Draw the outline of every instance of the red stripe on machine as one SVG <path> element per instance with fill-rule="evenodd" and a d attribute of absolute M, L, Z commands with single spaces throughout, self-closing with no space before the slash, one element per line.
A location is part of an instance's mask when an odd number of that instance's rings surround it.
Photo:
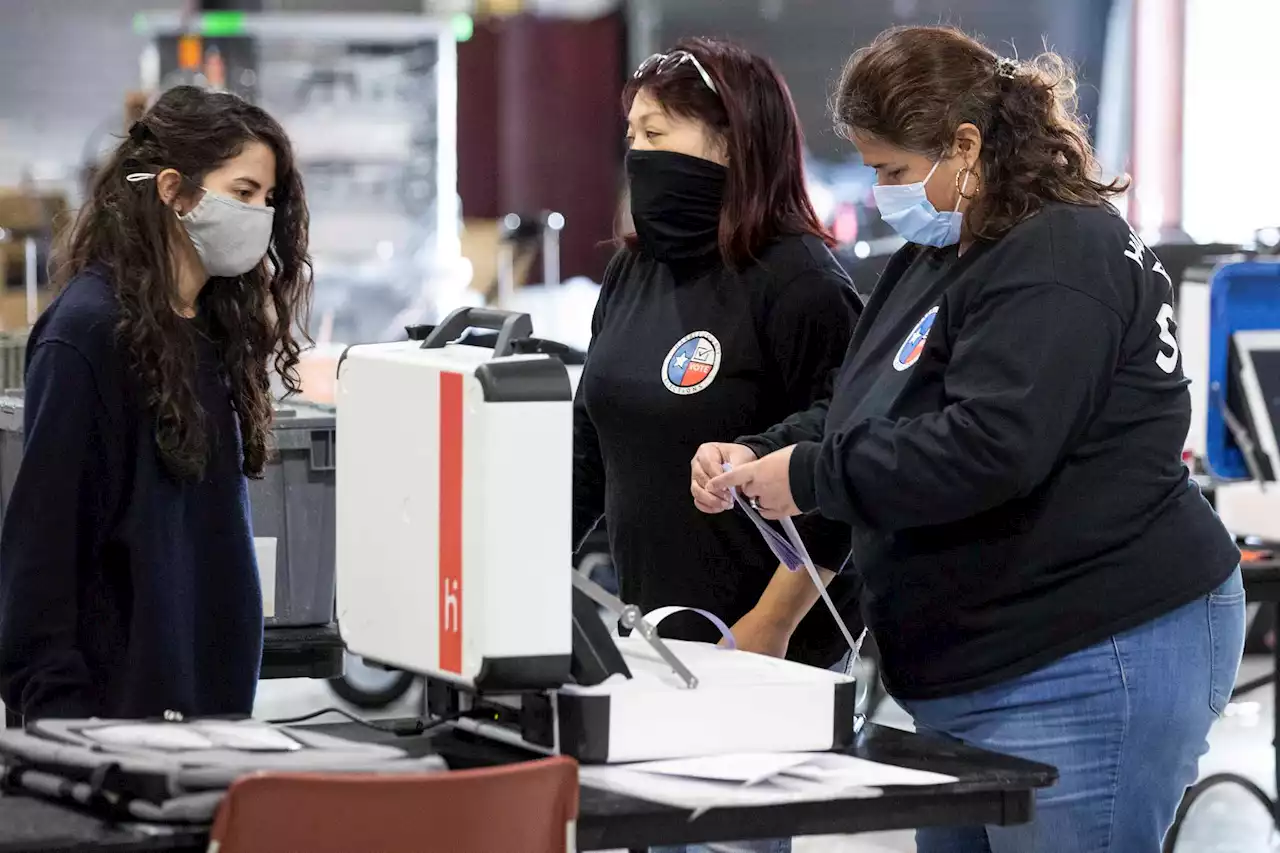
<path fill-rule="evenodd" d="M 442 670 L 462 674 L 463 605 L 462 569 L 463 411 L 463 385 L 461 373 L 441 372 L 440 377 L 440 480 L 439 523 L 439 665 Z"/>

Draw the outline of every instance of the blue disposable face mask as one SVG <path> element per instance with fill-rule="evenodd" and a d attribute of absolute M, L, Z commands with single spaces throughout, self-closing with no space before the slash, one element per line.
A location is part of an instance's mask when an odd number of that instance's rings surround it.
<path fill-rule="evenodd" d="M 935 247 L 945 247 L 959 243 L 964 216 L 959 211 L 959 199 L 955 211 L 939 212 L 927 197 L 925 187 L 941 163 L 939 159 L 923 181 L 902 185 L 873 186 L 873 194 L 882 219 L 908 242 Z M 968 177 L 966 173 L 965 180 L 966 187 Z"/>

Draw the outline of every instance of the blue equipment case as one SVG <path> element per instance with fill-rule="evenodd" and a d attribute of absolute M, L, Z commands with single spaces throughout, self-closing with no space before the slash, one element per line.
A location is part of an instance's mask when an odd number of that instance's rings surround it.
<path fill-rule="evenodd" d="M 1280 259 L 1227 263 L 1215 271 L 1210 282 L 1209 401 L 1206 430 L 1206 457 L 1214 477 L 1225 479 L 1249 479 L 1250 474 L 1243 455 L 1228 430 L 1222 411 L 1229 384 L 1229 365 L 1232 336 L 1236 332 L 1250 330 L 1280 330 Z"/>

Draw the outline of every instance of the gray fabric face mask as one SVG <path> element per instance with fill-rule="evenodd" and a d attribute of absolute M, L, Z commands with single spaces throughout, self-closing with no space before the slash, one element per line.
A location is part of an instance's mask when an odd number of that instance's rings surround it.
<path fill-rule="evenodd" d="M 250 205 L 205 189 L 203 197 L 193 209 L 179 218 L 208 274 L 215 277 L 237 277 L 254 269 L 264 258 L 269 248 L 272 235 L 275 208 Z M 136 173 L 126 176 L 126 181 L 135 182 L 156 177 L 148 173 Z"/>
<path fill-rule="evenodd" d="M 204 197 L 192 210 L 180 218 L 208 274 L 217 277 L 235 277 L 247 273 L 256 267 L 267 253 L 271 240 L 275 208 L 250 205 L 205 189 Z"/>

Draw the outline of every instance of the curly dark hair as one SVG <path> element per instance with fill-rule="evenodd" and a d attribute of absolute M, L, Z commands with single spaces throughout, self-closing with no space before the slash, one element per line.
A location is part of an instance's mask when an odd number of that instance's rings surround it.
<path fill-rule="evenodd" d="M 126 181 L 127 174 L 175 169 L 184 179 L 184 195 L 196 195 L 205 176 L 239 154 L 247 143 L 257 140 L 269 146 L 275 155 L 274 224 L 269 254 L 254 270 L 235 278 L 210 278 L 196 303 L 203 331 L 216 343 L 242 432 L 244 474 L 260 478 L 269 458 L 273 404 L 269 372 L 273 366 L 290 395 L 300 389 L 298 366 L 310 303 L 312 275 L 308 251 L 309 214 L 288 138 L 281 125 L 263 110 L 234 95 L 184 86 L 168 90 L 160 97 L 98 171 L 74 223 L 61 236 L 52 263 L 54 286 L 61 287 L 86 267 L 104 267 L 117 293 L 120 313 L 116 334 L 145 388 L 145 405 L 155 421 L 155 443 L 168 472 L 181 479 L 201 479 L 210 449 L 206 421 L 195 390 L 196 342 L 190 327 L 173 309 L 177 289 L 176 259 L 183 234 L 178 218 L 153 189 L 147 192 Z"/>
<path fill-rule="evenodd" d="M 848 139 L 861 134 L 916 153 L 938 158 L 951 152 L 957 129 L 967 122 L 977 127 L 982 137 L 980 157 L 982 188 L 965 214 L 969 230 L 976 238 L 996 239 L 1051 201 L 1098 206 L 1129 187 L 1125 178 L 1103 184 L 1085 126 L 1076 111 L 1076 82 L 1071 67 L 1059 56 L 1048 51 L 1028 61 L 1010 62 L 957 28 L 924 26 L 893 28 L 882 33 L 867 47 L 856 51 L 844 67 L 832 107 L 838 133 Z"/>

